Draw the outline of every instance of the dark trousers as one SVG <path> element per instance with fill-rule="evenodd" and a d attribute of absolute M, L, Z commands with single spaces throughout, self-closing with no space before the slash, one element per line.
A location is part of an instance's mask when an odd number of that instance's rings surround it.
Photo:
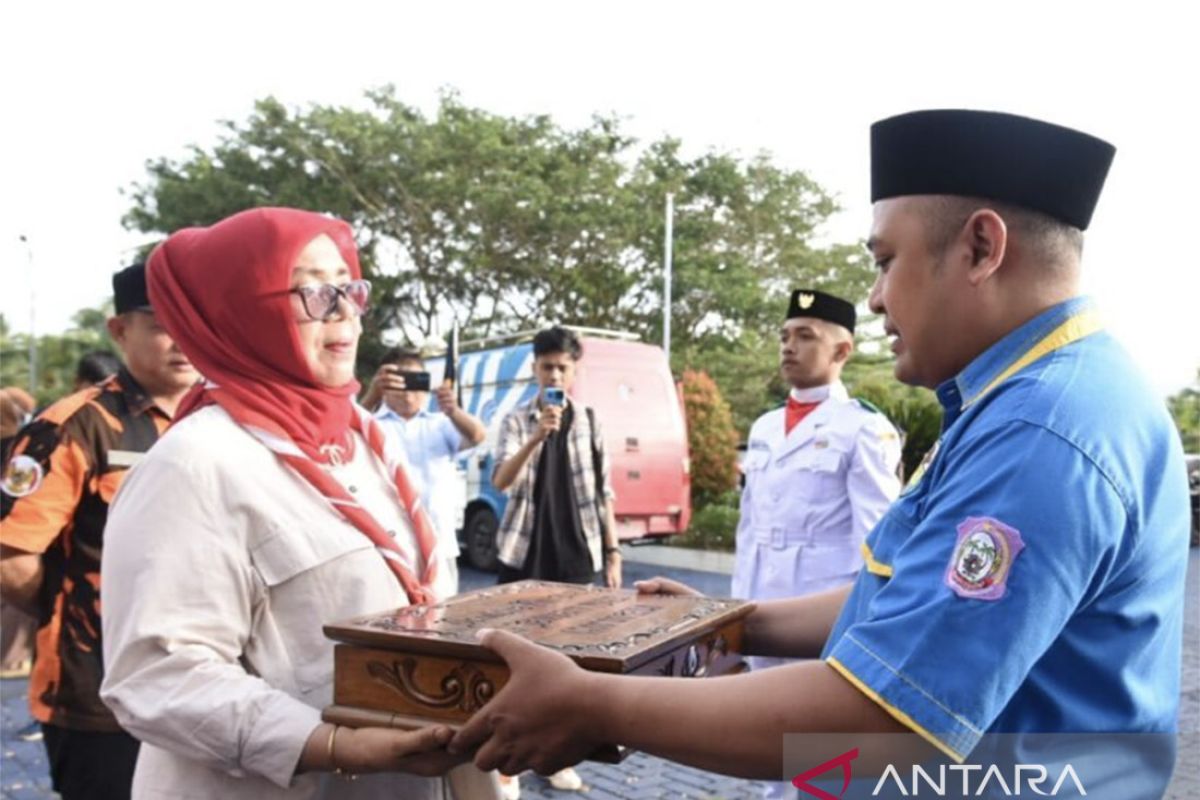
<path fill-rule="evenodd" d="M 139 745 L 138 741 L 125 732 L 103 732 L 74 730 L 42 723 L 43 739 L 47 753 L 53 787 L 64 800 L 129 800 Z"/>

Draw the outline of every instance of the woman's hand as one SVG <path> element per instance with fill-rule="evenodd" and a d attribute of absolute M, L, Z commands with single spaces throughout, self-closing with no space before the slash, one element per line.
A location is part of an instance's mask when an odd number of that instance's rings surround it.
<path fill-rule="evenodd" d="M 682 596 L 703 596 L 702 593 L 682 583 L 662 577 L 656 577 L 651 579 L 635 582 L 634 586 L 640 594 L 652 594 Z"/>
<path fill-rule="evenodd" d="M 393 771 L 406 772 L 429 777 L 441 775 L 453 767 L 465 762 L 465 758 L 452 756 L 444 749 L 453 737 L 453 732 L 448 726 L 432 726 L 412 731 L 403 731 L 387 728 L 368 727 L 355 729 L 339 727 L 335 742 L 333 765 L 348 773 Z"/>
<path fill-rule="evenodd" d="M 470 759 L 465 756 L 451 756 L 445 749 L 454 733 L 448 726 L 439 725 L 408 731 L 379 727 L 352 728 L 323 724 L 314 729 L 306 744 L 297 772 L 338 770 L 351 774 L 381 772 L 403 772 L 429 777 L 443 775 L 450 769 Z"/>

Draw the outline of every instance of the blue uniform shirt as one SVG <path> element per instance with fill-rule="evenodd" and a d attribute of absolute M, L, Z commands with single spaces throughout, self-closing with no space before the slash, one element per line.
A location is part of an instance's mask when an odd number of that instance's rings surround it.
<path fill-rule="evenodd" d="M 1162 402 L 1148 389 L 1127 354 L 1097 326 L 1088 300 L 1074 299 L 1048 310 L 1011 332 L 936 390 L 944 411 L 943 433 L 934 457 L 869 535 L 863 550 L 866 561 L 822 654 L 835 669 L 896 718 L 961 762 L 986 732 L 1168 732 L 1174 729 L 1179 701 L 1184 585 L 1189 531 L 1187 486 L 1180 442 Z"/>

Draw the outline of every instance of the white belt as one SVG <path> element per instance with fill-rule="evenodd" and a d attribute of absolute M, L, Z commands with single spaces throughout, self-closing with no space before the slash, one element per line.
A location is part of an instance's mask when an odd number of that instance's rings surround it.
<path fill-rule="evenodd" d="M 795 532 L 781 526 L 767 528 L 761 527 L 753 528 L 753 538 L 756 544 L 770 547 L 774 549 L 781 549 L 792 546 L 805 545 L 812 542 L 812 535 L 807 532 Z"/>

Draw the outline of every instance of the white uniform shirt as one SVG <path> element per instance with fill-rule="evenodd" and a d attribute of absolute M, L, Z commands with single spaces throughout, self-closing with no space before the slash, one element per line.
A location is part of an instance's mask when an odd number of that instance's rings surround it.
<path fill-rule="evenodd" d="M 850 399 L 840 381 L 829 386 L 791 392 L 798 402 L 822 401 L 794 429 L 785 434 L 785 407 L 766 413 L 752 425 L 744 465 L 746 479 L 741 500 L 732 595 L 748 599 L 775 599 L 822 591 L 849 582 L 862 565 L 861 546 L 865 537 L 899 493 L 897 470 L 901 450 L 898 434 L 886 417 Z"/>
<path fill-rule="evenodd" d="M 186 418 L 156 444 L 126 478 L 109 512 L 102 565 L 105 678 L 100 693 L 123 727 L 143 742 L 134 779 L 133 797 L 253 799 L 402 797 L 429 800 L 443 797 L 442 781 L 400 774 L 370 775 L 350 783 L 324 773 L 292 777 L 303 747 L 332 698 L 333 642 L 323 635 L 322 624 L 407 605 L 405 592 L 365 534 L 336 514 L 318 492 L 236 424 L 215 405 Z M 411 559 L 416 542 L 381 462 L 359 438 L 352 462 L 330 470 L 396 538 Z"/>

